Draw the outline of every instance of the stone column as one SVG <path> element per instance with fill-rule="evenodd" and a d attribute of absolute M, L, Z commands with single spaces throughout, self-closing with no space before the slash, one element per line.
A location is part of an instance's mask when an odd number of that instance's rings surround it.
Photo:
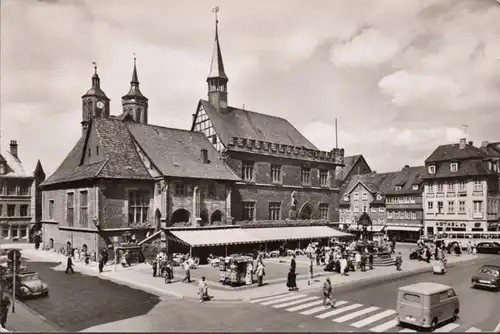
<path fill-rule="evenodd" d="M 199 188 L 200 187 L 196 186 L 193 188 L 192 209 L 192 216 L 191 220 L 192 226 L 197 226 L 198 224 L 198 219 L 200 216 L 200 203 Z"/>
<path fill-rule="evenodd" d="M 224 223 L 227 225 L 231 225 L 233 224 L 231 210 L 231 201 L 232 189 L 231 184 L 226 184 L 226 195 L 225 202 Z"/>

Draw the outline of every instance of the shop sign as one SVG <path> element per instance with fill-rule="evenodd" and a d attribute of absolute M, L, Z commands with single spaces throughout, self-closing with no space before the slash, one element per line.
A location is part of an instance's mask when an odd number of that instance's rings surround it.
<path fill-rule="evenodd" d="M 453 227 L 466 228 L 467 224 L 466 223 L 450 222 L 436 222 L 436 226 L 439 227 Z"/>

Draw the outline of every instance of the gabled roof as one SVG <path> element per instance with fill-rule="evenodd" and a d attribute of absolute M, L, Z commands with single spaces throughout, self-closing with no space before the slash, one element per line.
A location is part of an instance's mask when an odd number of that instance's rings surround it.
<path fill-rule="evenodd" d="M 227 145 L 228 141 L 233 137 L 258 140 L 306 148 L 314 150 L 319 149 L 308 140 L 291 124 L 287 120 L 282 118 L 240 109 L 232 107 L 228 107 L 228 112 L 225 114 L 219 113 L 207 100 L 200 100 L 199 105 L 201 104 L 211 121 L 216 131 L 224 145 Z M 194 122 L 191 130 L 194 131 Z"/>
<path fill-rule="evenodd" d="M 458 144 L 439 145 L 434 151 L 425 161 L 427 163 L 446 161 L 452 160 L 473 159 L 479 159 L 487 157 L 487 154 L 480 149 L 472 145 L 466 144 L 462 150 Z"/>
<path fill-rule="evenodd" d="M 82 136 L 56 171 L 44 182 L 42 186 L 85 179 L 97 178 L 118 179 L 152 180 L 152 177 L 138 153 L 135 144 L 139 146 L 164 176 L 233 180 L 239 180 L 232 170 L 219 160 L 217 152 L 203 134 L 182 130 L 122 121 L 115 118 L 93 118 L 86 133 Z M 102 160 L 95 162 L 84 162 L 85 147 L 87 139 L 92 129 L 96 129 L 97 139 L 102 152 Z M 207 164 L 201 162 L 201 148 L 207 149 L 208 156 L 212 161 Z"/>
<path fill-rule="evenodd" d="M 345 166 L 343 168 L 343 178 L 346 179 L 353 168 L 358 161 L 362 156 L 363 155 L 355 155 L 351 156 L 348 156 L 344 157 L 344 164 Z"/>
<path fill-rule="evenodd" d="M 0 161 L 4 161 L 5 162 L 7 166 L 6 170 L 6 174 L 5 174 L 1 176 L 14 177 L 27 177 L 31 176 L 26 173 L 24 169 L 23 165 L 19 158 L 16 157 L 10 153 L 10 151 L 2 149 L 1 153 L 0 154 Z"/>
<path fill-rule="evenodd" d="M 389 181 L 384 192 L 385 195 L 399 195 L 418 194 L 422 193 L 423 189 L 422 187 L 423 177 L 425 174 L 425 166 L 417 166 L 415 167 L 404 167 L 401 171 L 392 173 L 392 183 L 389 185 Z M 396 190 L 396 186 L 401 186 L 401 190 Z M 419 187 L 415 191 L 413 188 L 415 185 Z"/>
<path fill-rule="evenodd" d="M 202 133 L 185 130 L 154 126 L 130 122 L 127 125 L 133 137 L 158 169 L 166 176 L 229 180 L 237 181 L 241 179 L 219 158 L 219 154 L 213 146 Z M 203 163 L 201 159 L 201 150 L 206 149 L 209 163 Z"/>
<path fill-rule="evenodd" d="M 376 173 L 372 173 L 368 174 L 358 175 L 353 176 L 353 177 L 349 183 L 346 188 L 346 192 L 344 193 L 350 194 L 360 182 L 370 193 L 374 194 L 378 191 L 383 192 L 380 191 L 380 187 L 383 183 L 384 179 L 386 178 L 389 173 L 378 174 Z"/>

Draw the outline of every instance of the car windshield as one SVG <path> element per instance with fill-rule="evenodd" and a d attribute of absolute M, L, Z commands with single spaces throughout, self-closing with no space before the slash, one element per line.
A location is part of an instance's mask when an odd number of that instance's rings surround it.
<path fill-rule="evenodd" d="M 35 274 L 31 274 L 33 275 L 26 275 L 21 277 L 21 281 L 24 282 L 40 281 L 41 280 L 39 276 L 40 275 Z"/>
<path fill-rule="evenodd" d="M 492 268 L 481 268 L 479 272 L 480 274 L 484 274 L 489 276 L 498 277 L 500 276 L 500 273 L 498 269 Z"/>

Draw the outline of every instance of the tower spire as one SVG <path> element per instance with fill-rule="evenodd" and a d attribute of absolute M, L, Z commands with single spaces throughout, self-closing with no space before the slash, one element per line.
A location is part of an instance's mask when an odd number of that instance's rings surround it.
<path fill-rule="evenodd" d="M 215 36 L 213 52 L 210 70 L 207 80 L 213 78 L 220 78 L 228 80 L 228 78 L 225 72 L 219 40 L 218 29 L 218 22 L 219 24 L 218 18 L 219 6 L 217 6 L 212 9 L 212 11 L 215 15 Z"/>
<path fill-rule="evenodd" d="M 139 88 L 139 83 L 137 71 L 137 62 L 136 55 L 134 52 L 133 57 L 133 69 L 132 78 L 130 84 L 130 88 L 128 93 L 122 97 L 123 114 L 129 114 L 133 118 L 135 122 L 147 124 L 148 112 L 148 100 L 142 93 Z"/>

